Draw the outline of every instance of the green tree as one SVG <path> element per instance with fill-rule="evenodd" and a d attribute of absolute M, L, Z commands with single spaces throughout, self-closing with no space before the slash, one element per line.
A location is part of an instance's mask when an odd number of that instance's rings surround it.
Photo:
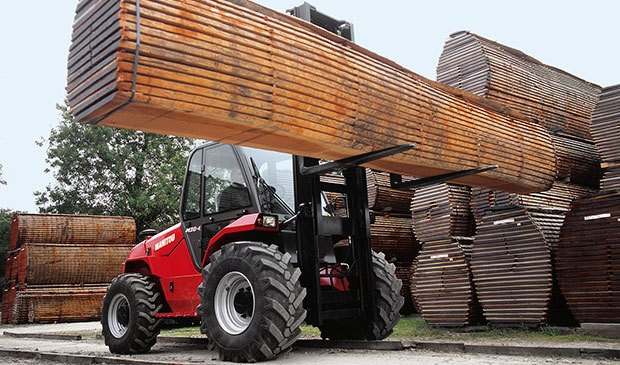
<path fill-rule="evenodd" d="M 196 142 L 189 139 L 96 126 L 84 125 L 73 121 L 65 106 L 58 106 L 62 118 L 60 124 L 51 130 L 46 161 L 49 166 L 45 171 L 53 173 L 56 182 L 46 187 L 44 191 L 35 193 L 37 205 L 42 213 L 55 213 L 133 216 L 136 220 L 138 231 L 145 228 L 163 229 L 178 221 L 179 198 L 186 164 L 187 155 Z"/>
<path fill-rule="evenodd" d="M 10 210 L 6 209 L 0 209 L 0 300 L 1 300 L 4 287 L 6 281 L 4 277 L 5 271 L 6 256 L 9 249 L 9 238 L 10 226 L 13 214 Z"/>

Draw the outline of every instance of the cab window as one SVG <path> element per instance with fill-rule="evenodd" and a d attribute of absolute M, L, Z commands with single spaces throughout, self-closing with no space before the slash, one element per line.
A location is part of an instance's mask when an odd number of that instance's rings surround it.
<path fill-rule="evenodd" d="M 232 147 L 228 145 L 220 145 L 206 151 L 203 175 L 204 177 L 204 203 L 203 207 L 204 215 L 207 215 L 239 209 L 251 206 L 250 192 L 247 186 L 243 172 Z"/>
<path fill-rule="evenodd" d="M 184 190 L 183 211 L 183 220 L 194 219 L 200 217 L 200 184 L 202 160 L 202 150 L 196 150 L 190 160 L 185 182 Z"/>

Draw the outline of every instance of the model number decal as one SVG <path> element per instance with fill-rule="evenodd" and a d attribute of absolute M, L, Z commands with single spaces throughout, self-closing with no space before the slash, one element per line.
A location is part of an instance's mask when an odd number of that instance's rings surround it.
<path fill-rule="evenodd" d="M 200 229 L 201 226 L 193 226 L 188 228 L 184 231 L 187 233 L 193 233 L 199 231 L 200 231 L 201 227 Z"/>
<path fill-rule="evenodd" d="M 164 238 L 160 241 L 155 244 L 155 251 L 157 251 L 171 243 L 175 241 L 175 234 L 171 234 L 173 235 Z"/>

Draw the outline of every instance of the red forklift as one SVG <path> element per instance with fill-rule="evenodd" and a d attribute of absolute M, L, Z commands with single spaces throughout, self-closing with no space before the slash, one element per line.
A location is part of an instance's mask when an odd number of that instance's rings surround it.
<path fill-rule="evenodd" d="M 414 148 L 410 145 L 397 146 L 335 161 L 321 161 L 317 159 L 218 143 L 208 143 L 193 150 L 189 157 L 180 204 L 180 223 L 160 233 L 150 230 L 140 232 L 146 239 L 133 248 L 123 267 L 123 273 L 113 280 L 104 299 L 102 311 L 103 337 L 111 352 L 122 354 L 147 353 L 155 343 L 164 319 L 197 319 L 212 348 L 217 350 L 222 361 L 253 362 L 271 359 L 291 347 L 300 334 L 300 326 L 303 322 L 320 328 L 322 338 L 333 340 L 381 340 L 390 335 L 398 321 L 403 299 L 400 293 L 402 284 L 395 274 L 395 266 L 387 262 L 383 254 L 371 250 L 370 227 L 373 216 L 368 207 L 366 173 L 360 165 Z M 352 25 L 325 16 L 309 5 L 305 4 L 290 12 L 352 39 Z M 394 188 L 420 187 L 489 170 L 495 165 L 482 168 L 404 182 L 400 176 L 392 174 L 391 183 Z M 339 174 L 345 184 L 337 184 L 323 178 L 327 174 Z M 336 207 L 327 194 L 337 194 L 343 203 Z"/>

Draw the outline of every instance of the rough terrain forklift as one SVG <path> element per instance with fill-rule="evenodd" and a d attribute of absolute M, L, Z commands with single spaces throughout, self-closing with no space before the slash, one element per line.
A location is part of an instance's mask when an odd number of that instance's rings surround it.
<path fill-rule="evenodd" d="M 201 329 L 222 360 L 244 362 L 268 360 L 289 349 L 299 335 L 302 322 L 318 327 L 324 339 L 381 340 L 390 335 L 398 321 L 403 299 L 400 293 L 402 284 L 395 274 L 395 266 L 387 262 L 383 254 L 371 251 L 370 230 L 372 215 L 368 207 L 366 173 L 361 164 L 408 150 L 415 146 L 403 145 L 329 162 L 310 158 L 217 143 L 208 143 L 193 150 L 189 158 L 182 192 L 179 224 L 159 233 L 148 230 L 140 234 L 148 237 L 133 248 L 123 267 L 123 273 L 112 282 L 104 299 L 102 314 L 103 335 L 110 350 L 115 353 L 131 354 L 148 352 L 155 343 L 163 318 L 199 319 Z M 349 23 L 333 20 L 305 4 L 292 12 L 352 38 L 352 28 Z M 436 183 L 487 170 L 491 167 L 405 182 L 394 174 L 391 180 L 394 188 L 408 188 Z M 335 204 L 326 196 L 339 193 L 343 205 L 336 214 Z M 345 184 L 331 183 L 322 176 L 338 173 Z"/>

